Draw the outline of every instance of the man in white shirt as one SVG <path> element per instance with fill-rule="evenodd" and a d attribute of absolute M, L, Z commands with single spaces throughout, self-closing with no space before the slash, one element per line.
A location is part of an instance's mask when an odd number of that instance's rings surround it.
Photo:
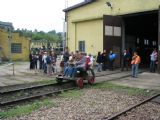
<path fill-rule="evenodd" d="M 42 58 L 43 63 L 43 67 L 44 73 L 47 73 L 47 65 L 46 60 L 47 56 L 47 52 L 44 52 L 44 54 Z"/>
<path fill-rule="evenodd" d="M 150 56 L 150 72 L 155 72 L 156 64 L 157 59 L 158 55 L 157 51 L 155 50 L 157 49 L 154 49 Z"/>

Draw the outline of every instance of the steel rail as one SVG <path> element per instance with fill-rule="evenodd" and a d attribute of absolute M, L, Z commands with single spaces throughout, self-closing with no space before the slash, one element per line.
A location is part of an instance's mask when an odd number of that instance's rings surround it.
<path fill-rule="evenodd" d="M 119 112 L 112 116 L 108 118 L 109 117 L 105 117 L 101 119 L 103 120 L 113 120 L 122 115 L 126 113 L 127 112 L 132 111 L 130 110 L 134 109 L 139 106 L 146 103 L 147 102 L 148 102 L 157 97 L 160 96 L 160 93 L 159 93 L 155 95 L 154 95 L 149 98 L 146 99 L 141 102 L 130 107 L 125 109 L 124 111 Z"/>
<path fill-rule="evenodd" d="M 45 86 L 58 85 L 57 83 L 49 83 L 51 84 L 47 84 L 33 85 L 28 86 L 30 87 L 27 87 L 23 86 L 25 87 L 14 88 L 12 87 L 17 87 L 23 85 L 25 84 L 23 84 L 10 86 L 2 87 L 0 87 L 0 94 L 9 93 L 10 92 L 14 92 L 27 89 L 37 88 Z M 100 77 L 104 76 L 109 75 L 120 73 L 121 73 L 121 71 L 117 71 L 119 72 L 115 72 L 106 74 L 99 75 L 94 77 Z M 12 88 L 9 90 L 4 90 L 2 89 L 7 89 L 8 88 Z"/>
<path fill-rule="evenodd" d="M 1 87 L 0 90 L 0 94 L 8 93 L 13 92 L 19 91 L 27 89 L 31 89 L 36 88 L 48 86 L 55 85 L 55 86 L 59 84 L 57 83 L 52 83 L 48 84 L 44 84 L 36 85 L 31 85 L 28 87 L 21 87 L 13 89 L 12 88 L 12 87 L 17 87 L 23 85 L 25 84 L 23 84 L 11 86 L 7 87 L 9 86 L 5 87 Z M 2 90 L 4 89 L 8 89 L 6 88 L 11 88 L 10 90 Z"/>
<path fill-rule="evenodd" d="M 64 85 L 67 85 L 70 83 L 63 85 L 59 86 L 57 86 L 57 89 L 55 86 L 54 90 L 49 91 L 42 93 L 41 91 L 40 93 L 36 92 L 36 94 L 30 95 L 26 97 L 25 95 L 25 97 L 21 97 L 13 100 L 7 100 L 5 101 L 1 100 L 0 102 L 0 106 L 8 105 L 14 103 L 25 100 L 27 100 L 40 97 L 48 95 L 57 93 L 61 93 L 63 91 L 69 91 L 67 90 L 75 89 L 75 86 L 74 88 L 72 83 L 70 87 Z M 25 89 L 28 90 L 30 89 Z M 32 89 L 34 89 L 33 87 Z"/>

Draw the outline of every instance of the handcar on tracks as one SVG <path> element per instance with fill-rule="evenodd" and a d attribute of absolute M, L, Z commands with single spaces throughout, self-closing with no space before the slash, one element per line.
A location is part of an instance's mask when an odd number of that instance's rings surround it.
<path fill-rule="evenodd" d="M 61 74 L 56 77 L 56 81 L 59 83 L 62 83 L 64 81 L 72 81 L 76 83 L 76 84 L 79 88 L 83 88 L 84 86 L 84 81 L 88 81 L 86 82 L 91 85 L 94 84 L 95 80 L 95 75 L 93 69 L 90 68 L 90 66 L 87 66 L 84 70 L 83 68 L 79 69 L 75 69 L 75 71 L 73 75 L 71 76 L 61 75 Z"/>

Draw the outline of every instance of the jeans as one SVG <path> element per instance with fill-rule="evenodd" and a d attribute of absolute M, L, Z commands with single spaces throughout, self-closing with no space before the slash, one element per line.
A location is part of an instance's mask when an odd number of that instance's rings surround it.
<path fill-rule="evenodd" d="M 155 72 L 155 68 L 156 66 L 155 61 L 151 61 L 150 64 L 150 72 Z"/>
<path fill-rule="evenodd" d="M 51 64 L 47 64 L 47 74 L 52 74 L 52 65 Z"/>
<path fill-rule="evenodd" d="M 106 63 L 103 63 L 102 66 L 102 70 L 105 71 L 106 71 L 107 67 Z"/>
<path fill-rule="evenodd" d="M 64 75 L 67 76 L 72 77 L 74 70 L 74 68 L 70 66 L 69 67 L 65 67 L 64 71 Z"/>
<path fill-rule="evenodd" d="M 109 63 L 109 69 L 113 71 L 113 68 L 114 60 L 110 60 Z"/>
<path fill-rule="evenodd" d="M 138 68 L 139 64 L 132 64 L 132 77 L 137 77 L 138 72 Z"/>
<path fill-rule="evenodd" d="M 45 62 L 43 65 L 44 73 L 47 73 L 47 64 Z"/>
<path fill-rule="evenodd" d="M 98 63 L 97 70 L 98 72 L 102 71 L 102 64 L 100 63 Z"/>
<path fill-rule="evenodd" d="M 122 72 L 124 69 L 125 67 L 128 72 L 129 62 L 128 60 L 123 60 Z"/>

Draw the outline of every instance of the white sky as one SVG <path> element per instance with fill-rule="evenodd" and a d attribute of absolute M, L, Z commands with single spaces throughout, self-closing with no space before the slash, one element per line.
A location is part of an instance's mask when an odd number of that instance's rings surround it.
<path fill-rule="evenodd" d="M 25 28 L 29 30 L 33 30 L 37 29 L 38 31 L 42 30 L 46 32 L 50 31 L 51 30 L 55 30 L 58 32 L 62 32 L 63 30 L 63 26 L 64 12 L 62 11 L 65 7 L 65 1 L 67 0 L 0 0 L 0 21 L 7 22 L 12 22 L 15 29 L 20 28 L 20 29 Z M 85 0 L 68 0 L 68 6 L 71 6 L 77 3 L 84 1 Z"/>

